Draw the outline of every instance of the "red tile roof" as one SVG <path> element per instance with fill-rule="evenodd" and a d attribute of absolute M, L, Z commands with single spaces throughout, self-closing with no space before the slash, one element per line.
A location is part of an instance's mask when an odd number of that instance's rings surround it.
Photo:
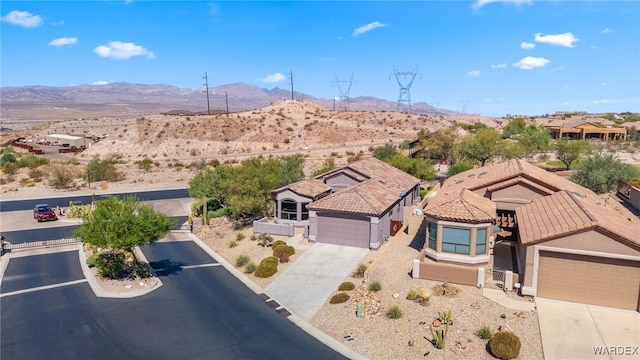
<path fill-rule="evenodd" d="M 274 190 L 275 193 L 280 192 L 288 189 L 299 195 L 308 197 L 313 198 L 323 193 L 330 191 L 331 187 L 327 185 L 323 182 L 317 179 L 312 178 L 310 179 L 305 179 L 288 185 L 278 189 Z"/>
<path fill-rule="evenodd" d="M 425 209 L 425 213 L 440 220 L 474 223 L 480 223 L 493 222 L 496 216 L 496 204 L 489 199 L 475 193 L 464 188 L 458 196 L 453 197 L 446 201 L 438 202 L 434 204 L 429 203 Z"/>

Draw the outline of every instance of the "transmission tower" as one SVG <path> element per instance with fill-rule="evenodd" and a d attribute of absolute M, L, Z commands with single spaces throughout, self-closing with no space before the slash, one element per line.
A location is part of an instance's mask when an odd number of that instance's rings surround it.
<path fill-rule="evenodd" d="M 412 112 L 411 103 L 410 88 L 415 78 L 418 74 L 417 69 L 410 71 L 399 71 L 394 69 L 393 75 L 394 75 L 400 88 L 399 96 L 397 103 L 397 109 L 400 110 L 405 107 L 408 108 L 410 114 Z"/>
<path fill-rule="evenodd" d="M 342 106 L 342 110 L 346 111 L 348 109 L 349 101 L 349 93 L 351 88 L 354 81 L 353 74 L 350 79 L 339 79 L 336 74 L 336 80 L 333 81 L 336 85 L 340 94 L 339 99 L 341 106 Z M 340 85 L 343 84 L 343 86 Z"/>
<path fill-rule="evenodd" d="M 207 114 L 210 115 L 211 115 L 210 108 L 209 93 L 208 80 L 208 76 L 206 71 L 205 74 L 203 78 L 205 81 L 204 86 L 205 84 L 206 89 L 207 103 Z"/>

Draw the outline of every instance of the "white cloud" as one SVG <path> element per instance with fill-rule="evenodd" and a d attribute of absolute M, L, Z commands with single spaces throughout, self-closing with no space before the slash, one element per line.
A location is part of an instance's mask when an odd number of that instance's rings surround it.
<path fill-rule="evenodd" d="M 107 81 L 98 80 L 100 81 L 96 81 L 91 84 L 94 85 L 104 85 L 109 84 L 109 82 Z"/>
<path fill-rule="evenodd" d="M 484 6 L 485 5 L 493 3 L 500 3 L 517 5 L 530 4 L 532 3 L 532 0 L 478 0 L 473 4 L 473 8 L 478 9 Z"/>
<path fill-rule="evenodd" d="M 67 37 L 61 37 L 63 38 L 59 38 L 55 39 L 48 43 L 48 45 L 53 46 L 59 47 L 67 45 L 72 45 L 78 42 L 78 38 L 74 37 L 69 38 Z"/>
<path fill-rule="evenodd" d="M 608 83 L 604 82 L 605 83 L 600 84 L 605 87 L 608 86 Z"/>
<path fill-rule="evenodd" d="M 551 35 L 543 35 L 540 33 L 535 33 L 535 41 L 541 43 L 546 43 L 551 45 L 562 46 L 571 48 L 575 47 L 573 43 L 578 41 L 579 39 L 574 36 L 570 31 L 566 33 Z"/>
<path fill-rule="evenodd" d="M 543 67 L 550 63 L 550 60 L 544 58 L 540 58 L 528 56 L 513 64 L 513 66 L 519 68 L 519 69 L 530 70 L 536 68 Z"/>
<path fill-rule="evenodd" d="M 476 77 L 480 76 L 480 73 L 482 73 L 478 70 L 473 70 L 466 73 L 471 77 Z"/>
<path fill-rule="evenodd" d="M 496 69 L 505 68 L 507 67 L 507 63 L 503 63 L 499 64 L 494 64 L 490 65 L 491 68 Z"/>
<path fill-rule="evenodd" d="M 123 42 L 119 41 L 113 41 L 106 45 L 101 45 L 95 48 L 94 47 L 94 52 L 101 57 L 105 58 L 122 59 L 127 59 L 138 56 L 145 56 L 148 58 L 153 58 L 156 56 L 151 52 L 143 47 L 130 42 L 128 43 Z"/>
<path fill-rule="evenodd" d="M 520 45 L 521 48 L 524 49 L 531 49 L 535 48 L 536 44 L 523 41 Z"/>
<path fill-rule="evenodd" d="M 594 104 L 601 104 L 614 103 L 618 103 L 618 100 L 604 99 L 600 99 L 602 100 L 595 100 L 591 102 Z"/>
<path fill-rule="evenodd" d="M 614 31 L 615 30 L 608 28 L 606 28 L 602 30 L 601 33 L 606 34 Z"/>
<path fill-rule="evenodd" d="M 29 28 L 34 27 L 40 26 L 42 23 L 42 18 L 38 15 L 34 15 L 29 12 L 25 11 L 21 11 L 13 10 L 7 16 L 2 17 L 2 21 L 15 25 Z"/>
<path fill-rule="evenodd" d="M 376 21 L 360 27 L 359 27 L 353 31 L 352 36 L 353 37 L 357 37 L 366 33 L 376 28 L 389 26 L 386 24 Z"/>
<path fill-rule="evenodd" d="M 266 76 L 260 80 L 261 82 L 268 83 L 274 83 L 282 81 L 286 79 L 286 77 L 281 73 L 275 73 Z"/>

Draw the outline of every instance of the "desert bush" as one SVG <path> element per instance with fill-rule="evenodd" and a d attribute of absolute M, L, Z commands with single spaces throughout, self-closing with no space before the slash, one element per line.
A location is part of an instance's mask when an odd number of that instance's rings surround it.
<path fill-rule="evenodd" d="M 45 176 L 45 174 L 43 170 L 39 168 L 30 168 L 29 173 L 28 171 L 28 176 L 33 179 L 40 179 Z"/>
<path fill-rule="evenodd" d="M 454 286 L 450 285 L 446 281 L 441 284 L 435 285 L 432 287 L 433 293 L 433 295 L 440 296 L 449 297 L 449 298 L 453 297 L 457 297 L 460 291 L 460 289 Z"/>
<path fill-rule="evenodd" d="M 258 245 L 265 247 L 266 247 L 272 243 L 273 242 L 273 238 L 268 234 L 264 232 L 258 236 Z"/>
<path fill-rule="evenodd" d="M 389 308 L 386 314 L 387 317 L 391 319 L 398 319 L 402 317 L 403 313 L 399 306 L 391 306 L 393 307 Z"/>
<path fill-rule="evenodd" d="M 39 157 L 35 155 L 30 154 L 30 155 L 23 156 L 18 159 L 16 163 L 20 167 L 26 167 L 32 169 L 36 168 L 42 165 L 45 165 L 49 163 L 49 161 L 47 158 Z"/>
<path fill-rule="evenodd" d="M 256 268 L 257 268 L 256 264 L 252 261 L 251 262 L 250 260 L 248 264 L 246 264 L 244 272 L 249 274 L 255 272 Z"/>
<path fill-rule="evenodd" d="M 492 333 L 489 327 L 489 326 L 484 325 L 486 326 L 483 326 L 474 332 L 474 334 L 480 338 L 480 339 L 487 340 L 491 339 L 492 335 Z"/>
<path fill-rule="evenodd" d="M 85 205 L 71 205 L 68 210 L 66 214 L 67 218 L 74 218 L 85 219 L 89 217 L 93 211 L 93 207 L 89 204 Z"/>
<path fill-rule="evenodd" d="M 288 244 L 285 241 L 281 240 L 277 240 L 272 243 L 272 247 L 274 248 L 282 246 L 286 246 Z"/>
<path fill-rule="evenodd" d="M 489 342 L 489 348 L 492 355 L 502 360 L 507 360 L 516 358 L 519 354 L 521 347 L 521 343 L 519 337 L 510 331 L 497 331 L 491 338 Z"/>
<path fill-rule="evenodd" d="M 269 263 L 261 262 L 257 267 L 254 273 L 255 276 L 261 278 L 267 278 L 273 275 L 277 272 L 277 265 L 276 265 Z M 276 257 L 276 261 L 278 261 L 277 259 Z"/>
<path fill-rule="evenodd" d="M 365 264 L 360 264 L 356 269 L 353 274 L 354 277 L 360 278 L 364 277 L 364 275 L 367 269 L 367 265 Z"/>
<path fill-rule="evenodd" d="M 355 289 L 355 284 L 352 282 L 344 282 L 340 284 L 338 290 L 341 291 L 350 291 Z"/>
<path fill-rule="evenodd" d="M 381 290 L 382 288 L 382 286 L 380 282 L 376 280 L 377 281 L 372 282 L 368 287 L 368 290 L 373 292 L 377 292 Z"/>
<path fill-rule="evenodd" d="M 248 264 L 251 260 L 249 256 L 249 255 L 244 254 L 240 254 L 236 259 L 235 263 L 236 265 L 236 267 L 243 267 Z"/>
<path fill-rule="evenodd" d="M 118 181 L 124 179 L 124 174 L 117 171 L 115 164 L 118 160 L 102 160 L 98 157 L 96 157 L 91 160 L 87 166 L 82 177 L 88 181 Z"/>
<path fill-rule="evenodd" d="M 256 236 L 258 235 L 253 234 L 250 236 L 250 240 L 252 241 L 256 241 L 258 237 Z"/>
<path fill-rule="evenodd" d="M 135 162 L 138 166 L 138 167 L 146 172 L 150 171 L 152 166 L 154 163 L 152 160 L 147 157 L 142 158 L 144 159 Z"/>
<path fill-rule="evenodd" d="M 349 300 L 351 298 L 350 297 L 347 293 L 341 292 L 340 293 L 333 295 L 330 300 L 330 304 L 338 304 L 343 303 Z"/>
<path fill-rule="evenodd" d="M 145 262 L 141 261 L 135 258 L 132 264 L 132 275 L 135 277 L 142 278 L 142 279 L 151 277 L 152 273 L 151 274 L 151 269 L 149 264 Z"/>
<path fill-rule="evenodd" d="M 240 232 L 236 233 L 236 241 L 240 241 L 244 239 L 245 238 L 245 234 Z"/>
<path fill-rule="evenodd" d="M 428 305 L 430 299 L 433 293 L 429 290 L 424 288 L 420 288 L 418 289 L 417 290 L 417 299 L 416 299 L 420 304 L 424 306 Z"/>
<path fill-rule="evenodd" d="M 237 242 L 234 240 L 230 240 L 228 244 L 229 248 L 233 248 L 237 246 Z"/>
<path fill-rule="evenodd" d="M 99 254 L 95 265 L 98 270 L 100 276 L 107 278 L 116 278 L 121 271 L 124 267 L 125 263 L 125 257 L 124 253 L 117 251 L 111 251 L 105 252 Z"/>
<path fill-rule="evenodd" d="M 418 290 L 416 289 L 411 289 L 408 293 L 406 297 L 407 301 L 408 300 L 414 301 L 418 299 Z"/>
<path fill-rule="evenodd" d="M 95 267 L 97 263 L 99 255 L 101 255 L 98 253 L 94 253 L 86 259 L 86 263 L 91 269 L 91 267 Z"/>
<path fill-rule="evenodd" d="M 275 241 L 272 246 L 273 250 L 273 255 L 275 256 L 279 256 L 284 253 L 285 254 L 289 256 L 291 256 L 295 254 L 295 248 L 292 246 L 287 245 L 284 241 L 279 241 L 281 242 Z"/>
<path fill-rule="evenodd" d="M 19 166 L 14 162 L 6 162 L 2 167 L 2 171 L 7 175 L 14 175 L 19 170 Z"/>
<path fill-rule="evenodd" d="M 3 167 L 8 163 L 14 163 L 16 162 L 16 158 L 14 154 L 10 152 L 6 151 L 5 150 L 0 158 L 0 166 Z"/>
<path fill-rule="evenodd" d="M 57 164 L 49 167 L 49 178 L 48 185 L 56 189 L 65 189 L 71 187 L 74 179 L 76 177 L 73 171 L 66 166 Z"/>

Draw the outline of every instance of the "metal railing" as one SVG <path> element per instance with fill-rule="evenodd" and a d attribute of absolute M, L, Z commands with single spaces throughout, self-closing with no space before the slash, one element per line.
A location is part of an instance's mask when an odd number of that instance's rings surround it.
<path fill-rule="evenodd" d="M 49 240 L 32 242 L 14 243 L 5 242 L 5 249 L 8 250 L 24 249 L 29 248 L 45 247 L 50 246 L 63 245 L 76 243 L 82 240 L 78 238 L 62 238 L 64 239 Z"/>

